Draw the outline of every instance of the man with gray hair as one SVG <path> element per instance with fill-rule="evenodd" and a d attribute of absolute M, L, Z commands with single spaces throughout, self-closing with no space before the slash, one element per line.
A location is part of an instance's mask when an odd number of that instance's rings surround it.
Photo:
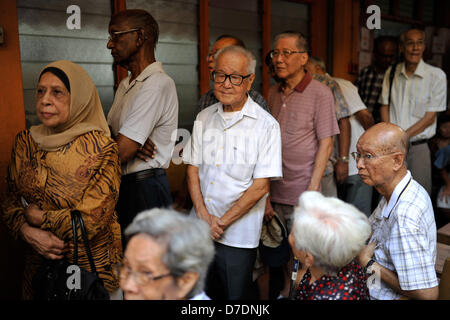
<path fill-rule="evenodd" d="M 172 300 L 178 299 L 203 300 L 210 300 L 203 290 L 207 273 L 208 267 L 214 256 L 214 247 L 209 235 L 209 229 L 206 223 L 169 209 L 162 209 L 157 208 L 139 213 L 125 231 L 128 241 L 123 263 L 116 268 L 120 280 L 120 284 L 126 300 L 161 300 L 165 299 Z"/>
<path fill-rule="evenodd" d="M 271 182 L 270 197 L 267 201 L 265 217 L 270 220 L 276 211 L 286 221 L 287 229 L 290 230 L 292 219 L 292 213 L 300 195 L 306 190 L 315 191 L 321 191 L 321 180 L 328 160 L 332 150 L 334 136 L 339 133 L 333 96 L 330 90 L 324 85 L 313 79 L 309 72 L 305 71 L 305 66 L 308 60 L 308 46 L 306 38 L 300 33 L 288 31 L 278 35 L 275 39 L 274 49 L 270 53 L 275 70 L 276 76 L 282 81 L 271 87 L 269 92 L 268 103 L 271 109 L 271 113 L 280 125 L 282 141 L 283 169 L 283 179 Z M 285 284 L 282 295 L 287 297 L 289 288 L 289 276 L 288 268 L 285 268 Z"/>
<path fill-rule="evenodd" d="M 257 105 L 247 93 L 255 77 L 255 58 L 248 50 L 237 46 L 229 46 L 216 53 L 213 75 L 214 85 L 214 93 L 219 102 L 205 109 L 199 113 L 193 127 L 193 133 L 183 152 L 183 161 L 188 164 L 187 174 L 188 186 L 193 203 L 192 215 L 206 221 L 210 226 L 211 237 L 215 240 L 216 255 L 211 267 L 206 293 L 213 298 L 233 300 L 253 298 L 252 287 L 252 272 L 259 243 L 266 198 L 269 190 L 269 179 L 282 177 L 281 158 L 281 142 L 279 125 L 273 117 Z"/>
<path fill-rule="evenodd" d="M 446 76 L 442 70 L 424 62 L 422 58 L 425 48 L 425 32 L 417 29 L 410 29 L 402 34 L 400 38 L 400 49 L 404 58 L 404 62 L 389 68 L 384 77 L 382 92 L 379 101 L 381 105 L 380 112 L 382 121 L 396 124 L 406 131 L 411 142 L 410 151 L 407 157 L 406 161 L 412 175 L 425 189 L 430 195 L 431 191 L 431 160 L 428 140 L 436 134 L 436 113 L 446 110 L 447 87 Z M 393 80 L 389 77 L 392 72 Z"/>
<path fill-rule="evenodd" d="M 357 144 L 357 151 L 352 154 L 357 162 L 358 171 L 364 183 L 374 187 L 382 196 L 377 208 L 369 218 L 373 231 L 369 244 L 362 251 L 359 255 L 359 263 L 368 270 L 375 270 L 375 280 L 380 278 L 380 282 L 369 287 L 371 298 L 379 300 L 389 300 L 398 299 L 404 296 L 414 299 L 437 299 L 438 293 L 438 283 L 435 270 L 436 254 L 436 227 L 431 200 L 424 188 L 414 180 L 410 172 L 406 169 L 405 160 L 409 144 L 407 133 L 398 126 L 388 123 L 382 122 L 368 129 L 360 138 Z M 373 273 L 369 271 L 368 276 Z"/>

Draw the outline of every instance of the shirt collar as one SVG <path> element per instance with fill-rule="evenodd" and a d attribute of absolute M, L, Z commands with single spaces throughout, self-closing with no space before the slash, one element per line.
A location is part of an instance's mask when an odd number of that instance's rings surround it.
<path fill-rule="evenodd" d="M 128 81 L 124 82 L 129 85 L 129 87 L 133 86 L 136 82 L 142 82 L 152 75 L 159 72 L 164 72 L 163 68 L 162 67 L 162 63 L 158 61 L 156 61 L 148 65 L 130 84 L 129 81 L 131 75 L 128 76 Z"/>
<path fill-rule="evenodd" d="M 252 118 L 257 119 L 257 114 L 256 110 L 255 103 L 249 95 L 247 93 L 247 100 L 244 105 L 242 109 L 239 112 L 233 119 L 233 121 L 226 127 L 230 127 L 243 118 L 243 116 L 247 116 Z M 224 113 L 223 108 L 223 104 L 219 102 L 217 105 L 217 111 L 221 117 Z"/>
<path fill-rule="evenodd" d="M 294 89 L 295 90 L 301 93 L 303 93 L 303 92 L 313 79 L 311 75 L 307 71 L 305 68 L 305 74 L 301 81 L 300 81 Z M 279 91 L 282 91 L 282 84 L 280 84 L 278 88 Z"/>
<path fill-rule="evenodd" d="M 394 190 L 387 205 L 383 208 L 382 212 L 382 216 L 385 218 L 389 218 L 389 216 L 391 212 L 397 203 L 399 198 L 404 190 L 407 186 L 411 178 L 411 174 L 409 170 L 407 170 L 407 173 L 397 185 Z"/>
<path fill-rule="evenodd" d="M 423 60 L 424 59 L 421 59 L 415 70 L 413 74 L 413 76 L 420 76 L 418 77 L 424 78 L 425 76 L 425 64 Z M 406 72 L 406 63 L 404 62 L 403 61 L 401 69 L 401 73 L 406 77 L 407 77 Z"/>

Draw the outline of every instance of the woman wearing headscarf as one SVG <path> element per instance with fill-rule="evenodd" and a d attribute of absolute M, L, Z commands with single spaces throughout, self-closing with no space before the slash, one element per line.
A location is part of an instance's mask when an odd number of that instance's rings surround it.
<path fill-rule="evenodd" d="M 84 222 L 97 271 L 107 290 L 112 293 L 119 285 L 118 280 L 112 270 L 112 265 L 119 263 L 122 255 L 120 227 L 118 223 L 115 208 L 119 190 L 121 170 L 118 155 L 118 149 L 110 134 L 95 85 L 85 70 L 72 62 L 61 60 L 49 64 L 40 73 L 36 94 L 36 113 L 42 124 L 23 131 L 17 134 L 12 151 L 7 178 L 7 190 L 2 205 L 3 213 L 2 217 L 11 234 L 17 239 L 21 237 L 27 244 L 23 282 L 23 299 L 33 298 L 32 280 L 39 266 L 46 259 L 65 259 L 72 262 L 73 256 L 73 236 L 71 220 L 71 210 L 79 210 Z M 90 270 L 88 258 L 82 241 L 78 241 L 78 263 L 81 268 Z"/>

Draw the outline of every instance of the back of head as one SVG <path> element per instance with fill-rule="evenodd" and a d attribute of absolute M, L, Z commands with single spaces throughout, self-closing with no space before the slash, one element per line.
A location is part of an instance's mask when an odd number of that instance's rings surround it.
<path fill-rule="evenodd" d="M 149 236 L 161 245 L 167 249 L 162 259 L 164 263 L 174 276 L 181 276 L 187 272 L 195 272 L 199 274 L 199 280 L 192 290 L 188 294 L 185 298 L 190 298 L 202 292 L 206 277 L 208 267 L 212 260 L 214 255 L 214 246 L 210 237 L 209 226 L 202 220 L 193 218 L 170 209 L 162 209 L 157 208 L 145 211 L 137 215 L 133 221 L 125 231 L 125 236 L 129 239 L 135 235 L 142 234 Z"/>
<path fill-rule="evenodd" d="M 311 64 L 319 67 L 322 72 L 326 73 L 326 65 L 324 61 L 320 58 L 316 56 L 310 56 L 308 59 L 308 65 L 309 63 Z"/>
<path fill-rule="evenodd" d="M 233 45 L 238 46 L 243 48 L 247 48 L 246 47 L 243 41 L 239 38 L 232 35 L 226 34 L 222 34 L 214 41 L 217 42 L 220 40 L 225 39 L 232 39 L 234 41 Z"/>
<path fill-rule="evenodd" d="M 308 53 L 310 52 L 309 45 L 307 39 L 303 34 L 303 33 L 296 31 L 292 31 L 288 30 L 290 31 L 285 31 L 277 35 L 274 40 L 275 44 L 279 39 L 284 38 L 288 38 L 293 37 L 297 39 L 296 41 L 296 45 L 298 50 L 305 51 Z"/>
<path fill-rule="evenodd" d="M 307 191 L 300 196 L 298 205 L 294 208 L 295 219 L 293 225 L 293 233 L 297 249 L 311 253 L 314 257 L 314 264 L 322 269 L 325 273 L 334 275 L 343 267 L 351 262 L 362 249 L 371 232 L 371 228 L 367 217 L 355 207 L 336 198 L 328 198 L 317 192 L 311 191 Z"/>
<path fill-rule="evenodd" d="M 247 62 L 247 73 L 249 74 L 253 74 L 255 73 L 256 65 L 256 60 L 253 54 L 248 50 L 243 47 L 232 45 L 234 46 L 230 46 L 223 48 L 217 52 L 214 58 L 214 67 L 220 55 L 228 53 L 235 53 L 243 55 L 246 58 Z"/>
<path fill-rule="evenodd" d="M 110 25 L 121 22 L 126 22 L 130 29 L 139 28 L 145 29 L 144 30 L 145 39 L 149 39 L 149 44 L 154 48 L 158 42 L 159 34 L 159 28 L 158 24 L 151 14 L 145 10 L 137 9 L 130 9 L 121 11 L 113 15 L 110 22 Z"/>

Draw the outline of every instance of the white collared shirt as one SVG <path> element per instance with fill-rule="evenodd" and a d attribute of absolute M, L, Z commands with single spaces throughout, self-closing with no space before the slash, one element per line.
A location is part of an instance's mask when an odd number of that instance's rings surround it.
<path fill-rule="evenodd" d="M 401 289 L 406 291 L 430 288 L 438 285 L 435 268 L 436 256 L 436 226 L 432 204 L 427 192 L 412 177 L 408 170 L 407 173 L 395 188 L 387 204 L 386 198 L 382 198 L 378 206 L 369 218 L 373 231 L 370 241 L 376 243 L 374 254 L 375 261 L 384 267 L 396 273 L 398 277 Z M 401 296 L 382 281 L 379 281 L 369 287 L 371 298 L 379 300 L 390 300 L 402 298 Z"/>
<path fill-rule="evenodd" d="M 357 142 L 360 137 L 365 131 L 358 119 L 356 118 L 355 114 L 363 109 L 367 109 L 365 105 L 361 99 L 358 93 L 358 88 L 349 81 L 344 79 L 338 78 L 333 78 L 338 84 L 342 92 L 343 97 L 347 103 L 350 114 L 349 120 L 351 128 L 350 144 L 349 151 L 350 156 L 352 152 L 356 152 L 356 146 Z M 350 158 L 348 166 L 348 175 L 350 176 L 358 174 L 358 170 L 356 165 L 356 161 L 352 158 Z"/>
<path fill-rule="evenodd" d="M 413 75 L 407 76 L 404 62 L 397 65 L 393 82 L 391 96 L 389 111 L 390 122 L 395 124 L 406 130 L 423 118 L 426 112 L 438 112 L 446 110 L 447 87 L 446 76 L 442 70 L 426 63 L 421 59 Z M 385 74 L 382 91 L 379 102 L 384 105 L 388 105 L 389 89 L 389 75 L 392 67 L 389 67 Z M 433 124 L 428 127 L 422 132 L 412 138 L 411 141 L 414 141 L 431 138 L 436 133 L 436 119 Z"/>
<path fill-rule="evenodd" d="M 199 113 L 194 124 L 192 135 L 183 152 L 183 161 L 199 168 L 200 187 L 206 207 L 209 213 L 220 218 L 228 211 L 253 183 L 254 178 L 282 178 L 281 139 L 279 124 L 273 117 L 248 97 L 244 107 L 229 120 L 225 122 L 223 107 L 220 102 L 205 109 Z M 259 200 L 249 211 L 227 228 L 218 242 L 230 246 L 244 248 L 254 248 L 258 246 L 260 237 L 265 206 L 266 195 Z M 194 209 L 190 213 L 196 216 Z"/>
<path fill-rule="evenodd" d="M 173 133 L 177 130 L 178 122 L 178 100 L 174 81 L 165 73 L 160 62 L 154 62 L 145 68 L 138 77 L 129 84 L 130 75 L 121 81 L 116 93 L 113 104 L 107 118 L 108 123 L 112 127 L 112 132 L 116 137 L 119 133 L 136 142 L 143 145 L 149 136 L 158 149 L 155 158 L 146 162 L 136 158 L 122 165 L 122 175 L 153 168 L 168 168 L 172 155 L 175 142 Z"/>

